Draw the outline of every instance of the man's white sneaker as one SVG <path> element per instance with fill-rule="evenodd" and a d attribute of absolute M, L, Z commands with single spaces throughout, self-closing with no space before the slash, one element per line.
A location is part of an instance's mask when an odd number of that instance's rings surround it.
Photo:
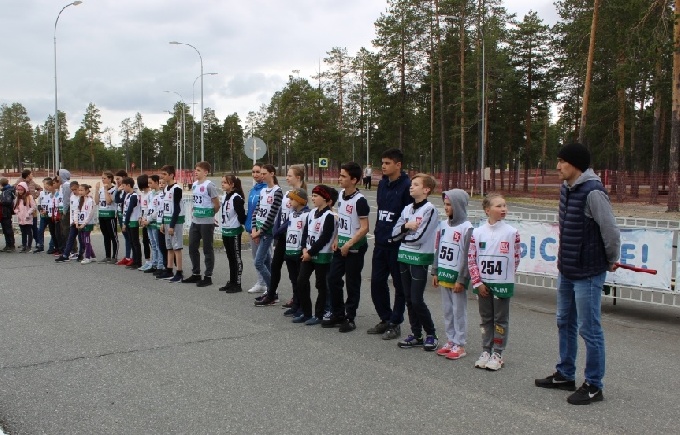
<path fill-rule="evenodd" d="M 475 368 L 479 368 L 483 369 L 486 368 L 491 356 L 488 352 L 484 351 L 477 360 L 474 365 Z"/>
<path fill-rule="evenodd" d="M 248 290 L 248 293 L 260 293 L 265 292 L 265 294 L 267 290 L 266 286 L 255 284 L 253 287 Z"/>
<path fill-rule="evenodd" d="M 494 351 L 487 363 L 485 368 L 488 370 L 496 371 L 502 368 L 504 362 L 501 355 Z"/>
<path fill-rule="evenodd" d="M 92 260 L 88 258 L 86 258 L 81 261 L 81 264 L 88 264 L 92 263 Z"/>

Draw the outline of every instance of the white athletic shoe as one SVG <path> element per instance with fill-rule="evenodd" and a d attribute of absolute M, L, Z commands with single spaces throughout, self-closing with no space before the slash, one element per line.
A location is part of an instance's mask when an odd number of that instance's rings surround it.
<path fill-rule="evenodd" d="M 487 363 L 485 368 L 488 370 L 496 371 L 502 368 L 504 362 L 501 355 L 494 351 Z"/>
<path fill-rule="evenodd" d="M 93 262 L 91 259 L 87 258 L 86 258 L 81 261 L 81 264 L 89 264 Z"/>
<path fill-rule="evenodd" d="M 248 290 L 248 293 L 262 293 L 262 292 L 266 293 L 268 291 L 267 290 L 266 286 L 255 284 L 253 287 Z"/>
<path fill-rule="evenodd" d="M 475 361 L 474 367 L 477 368 L 485 369 L 491 357 L 491 356 L 488 352 L 484 351 L 482 353 L 476 362 Z"/>

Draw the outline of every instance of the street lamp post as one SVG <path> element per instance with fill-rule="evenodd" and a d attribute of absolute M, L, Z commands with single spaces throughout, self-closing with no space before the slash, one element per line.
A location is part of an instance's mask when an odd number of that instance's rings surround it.
<path fill-rule="evenodd" d="M 186 105 L 183 97 L 179 92 L 166 90 L 163 92 L 169 93 L 173 93 L 179 96 L 181 100 L 182 104 L 182 131 L 181 152 L 180 152 L 178 168 L 180 171 L 180 178 L 182 179 L 183 175 L 182 170 L 186 165 L 185 159 L 186 145 L 186 134 L 185 113 Z"/>
<path fill-rule="evenodd" d="M 54 171 L 56 176 L 59 167 L 60 158 L 59 149 L 59 127 L 58 104 L 57 70 L 57 54 L 56 35 L 57 25 L 61 14 L 67 7 L 80 5 L 83 1 L 73 1 L 63 7 L 56 17 L 54 28 L 54 71 L 55 93 L 55 117 L 54 121 L 55 127 L 55 132 L 54 136 L 55 148 Z"/>
<path fill-rule="evenodd" d="M 485 156 L 485 146 L 486 138 L 485 136 L 486 132 L 485 128 L 486 116 L 485 84 L 485 42 L 484 33 L 480 27 L 479 31 L 481 35 L 482 53 L 482 62 L 481 107 L 481 123 L 480 146 L 480 194 L 483 199 L 484 195 L 484 186 Z"/>
<path fill-rule="evenodd" d="M 202 57 L 198 49 L 194 46 L 190 44 L 176 41 L 172 41 L 168 44 L 177 45 L 186 45 L 192 48 L 196 51 L 199 56 L 201 69 L 201 76 L 200 74 L 201 82 L 201 161 L 205 161 L 204 154 L 204 116 L 203 93 L 203 64 Z"/>
<path fill-rule="evenodd" d="M 192 88 L 192 167 L 195 167 L 196 161 L 195 157 L 194 136 L 194 126 L 195 122 L 194 121 L 195 117 L 194 113 L 195 99 L 195 85 L 197 80 L 203 76 L 208 75 L 216 75 L 219 73 L 213 72 L 204 73 L 196 77 L 193 83 Z M 201 111 L 203 112 L 203 108 Z"/>

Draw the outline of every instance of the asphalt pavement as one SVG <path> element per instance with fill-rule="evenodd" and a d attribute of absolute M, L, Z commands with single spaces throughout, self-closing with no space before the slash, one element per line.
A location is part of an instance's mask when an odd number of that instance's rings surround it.
<path fill-rule="evenodd" d="M 607 343 L 607 372 L 603 402 L 581 408 L 566 404 L 567 392 L 541 390 L 533 386 L 533 379 L 551 374 L 558 354 L 552 290 L 520 288 L 511 305 L 509 345 L 504 354 L 506 365 L 499 373 L 476 369 L 472 366 L 481 349 L 476 300 L 470 294 L 468 356 L 455 362 L 418 349 L 398 349 L 396 342 L 365 334 L 378 320 L 370 300 L 370 249 L 363 273 L 362 298 L 355 331 L 345 334 L 315 326 L 293 325 L 280 307 L 253 307 L 253 295 L 246 293 L 227 295 L 217 290 L 228 278 L 226 255 L 218 253 L 213 286 L 204 288 L 155 280 L 147 274 L 111 265 L 54 264 L 53 257 L 43 254 L 0 254 L 2 346 L 0 350 L 0 422 L 8 434 L 298 433 L 485 433 L 673 433 L 677 427 L 677 401 L 680 381 L 674 373 L 679 356 L 680 311 L 676 309 L 629 303 L 605 301 L 603 321 Z M 445 341 L 439 290 L 428 287 L 425 298 L 433 313 L 440 338 Z M 254 271 L 249 252 L 244 251 L 244 288 L 254 283 Z M 291 296 L 290 283 L 284 280 L 280 288 L 281 300 Z M 582 383 L 583 352 L 580 353 L 577 383 Z M 101 237 L 94 235 L 95 251 L 102 255 Z M 185 248 L 184 263 L 188 272 L 190 262 Z"/>

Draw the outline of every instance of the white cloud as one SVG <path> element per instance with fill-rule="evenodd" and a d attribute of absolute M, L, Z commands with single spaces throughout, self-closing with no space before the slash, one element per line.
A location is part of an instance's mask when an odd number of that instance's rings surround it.
<path fill-rule="evenodd" d="M 349 53 L 354 53 L 363 46 L 369 46 L 375 35 L 373 23 L 386 8 L 386 0 L 253 0 L 246 2 L 231 0 L 84 0 L 81 5 L 68 7 L 61 15 L 57 31 L 59 108 L 67 113 L 71 132 L 75 132 L 89 101 L 101 109 L 104 125 L 117 130 L 122 120 L 140 111 L 149 127 L 157 127 L 168 118 L 164 111 L 172 108 L 179 97 L 162 92 L 167 89 L 182 94 L 187 104 L 191 104 L 192 92 L 200 102 L 200 80 L 191 88 L 200 71 L 199 57 L 191 47 L 167 44 L 172 39 L 197 46 L 203 56 L 204 72 L 218 72 L 216 76 L 204 76 L 204 105 L 215 109 L 219 119 L 237 111 L 243 120 L 249 110 L 256 110 L 284 85 L 293 70 L 300 70 L 300 77 L 311 77 L 317 73 L 320 59 L 334 46 L 347 47 Z M 26 106 L 33 122 L 40 124 L 54 111 L 54 71 L 53 42 L 54 22 L 60 9 L 71 0 L 23 0 L 4 3 L 0 17 L 0 39 L 3 53 L 0 60 L 0 103 L 20 102 Z M 520 17 L 531 8 L 550 23 L 557 20 L 552 0 L 511 0 L 505 6 Z"/>

